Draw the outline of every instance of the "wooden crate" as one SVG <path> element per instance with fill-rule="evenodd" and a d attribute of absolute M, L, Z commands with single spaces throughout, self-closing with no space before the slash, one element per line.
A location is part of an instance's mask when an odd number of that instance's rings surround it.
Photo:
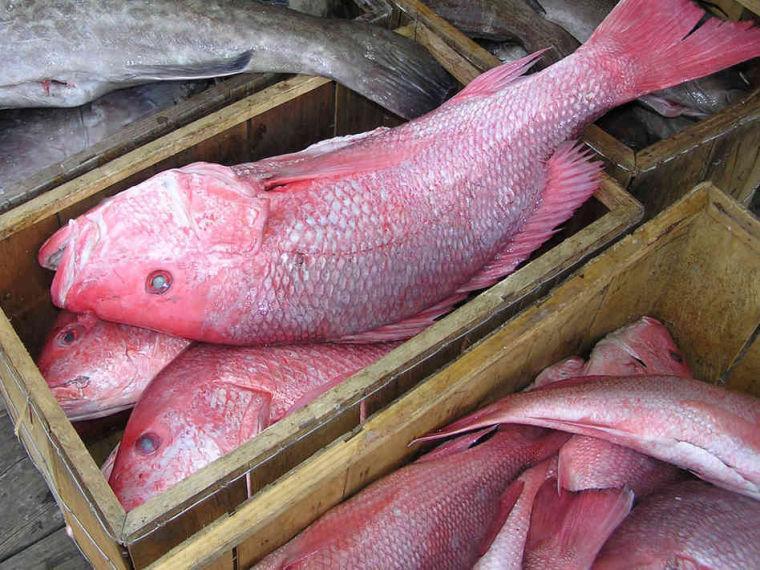
<path fill-rule="evenodd" d="M 121 507 L 96 466 L 119 434 L 90 433 L 82 441 L 53 398 L 32 360 L 56 314 L 48 296 L 52 273 L 37 266 L 36 253 L 42 242 L 67 220 L 84 212 L 104 198 L 133 185 L 162 170 L 200 160 L 233 164 L 300 149 L 322 139 L 401 122 L 367 100 L 327 79 L 300 76 L 281 81 L 120 157 L 34 199 L 0 217 L 0 374 L 3 394 L 20 437 L 56 495 L 77 541 L 95 567 L 142 568 L 205 526 L 233 511 L 254 493 L 338 437 L 353 431 L 363 414 L 380 410 L 533 300 L 573 268 L 626 232 L 642 217 L 642 207 L 610 179 L 549 244 L 518 271 L 304 409 L 271 427 L 259 436 L 128 514 Z M 444 40 L 413 23 L 400 31 L 421 41 L 457 77 L 464 77 L 470 63 Z M 231 567 L 231 553 L 220 560 L 222 567 Z"/>
<path fill-rule="evenodd" d="M 15 185 L 12 191 L 0 198 L 0 214 L 42 193 L 58 186 L 191 122 L 245 97 L 282 79 L 282 74 L 261 73 L 257 74 L 245 74 L 223 79 L 217 84 L 171 107 L 156 112 L 125 127 L 107 138 L 60 162 L 37 171 Z M 359 0 L 355 3 L 364 11 L 355 20 L 380 24 L 388 20 L 391 8 L 381 0 Z"/>
<path fill-rule="evenodd" d="M 545 367 L 565 357 L 588 352 L 602 336 L 646 314 L 665 322 L 698 378 L 760 396 L 760 222 L 710 183 L 704 183 L 663 213 L 584 266 L 551 293 L 501 327 L 456 360 L 360 426 L 310 458 L 237 508 L 160 559 L 151 568 L 194 568 L 214 564 L 226 569 L 234 566 L 218 563 L 234 556 L 237 568 L 246 568 L 291 538 L 318 516 L 374 480 L 413 458 L 419 449 L 407 446 L 413 439 L 445 425 L 468 412 L 524 387 Z"/>
<path fill-rule="evenodd" d="M 644 204 L 647 217 L 651 217 L 676 200 L 688 189 L 703 181 L 709 180 L 745 205 L 749 205 L 760 183 L 760 86 L 744 100 L 668 138 L 639 151 L 634 150 L 596 125 L 589 126 L 584 133 L 584 141 L 603 158 L 611 175 Z M 471 66 L 466 72 L 474 76 L 501 63 L 496 57 L 462 34 L 452 26 L 416 0 L 397 0 L 407 17 L 420 23 L 423 34 L 433 34 L 466 55 Z M 760 14 L 760 0 L 719 0 L 712 2 L 716 11 L 734 19 L 755 17 Z"/>

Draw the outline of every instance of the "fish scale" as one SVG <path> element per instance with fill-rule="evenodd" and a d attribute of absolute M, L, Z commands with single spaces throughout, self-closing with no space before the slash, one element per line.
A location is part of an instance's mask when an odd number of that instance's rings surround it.
<path fill-rule="evenodd" d="M 51 290 L 54 303 L 78 311 L 93 311 L 102 318 L 142 326 L 200 341 L 245 345 L 335 340 L 366 341 L 404 339 L 423 329 L 472 290 L 488 286 L 509 273 L 545 241 L 598 188 L 600 168 L 570 142 L 584 126 L 613 107 L 651 90 L 760 54 L 760 32 L 743 24 L 706 25 L 682 39 L 703 12 L 684 0 L 659 3 L 624 0 L 583 47 L 564 60 L 534 75 L 522 76 L 540 53 L 486 72 L 435 111 L 399 127 L 325 141 L 299 152 L 233 168 L 201 163 L 163 172 L 113 198 L 110 211 L 96 208 L 57 232 L 39 251 L 40 263 L 57 271 Z M 171 289 L 154 295 L 147 280 L 156 269 L 170 273 Z M 118 203 L 139 201 L 153 214 L 125 221 Z M 113 235 L 106 245 L 85 228 L 100 218 Z M 648 42 L 633 41 L 629 23 L 637 17 Z M 204 227 L 183 224 L 183 220 L 209 219 Z M 76 261 L 79 249 L 92 251 L 86 262 Z M 723 48 L 718 57 L 710 51 L 717 40 Z M 118 270 L 121 280 L 107 278 Z M 709 52 L 704 64 L 701 50 Z"/>
<path fill-rule="evenodd" d="M 260 570 L 279 568 L 395 568 L 455 569 L 469 567 L 476 561 L 489 529 L 500 515 L 500 499 L 511 481 L 521 470 L 553 454 L 566 439 L 566 435 L 520 426 L 511 426 L 481 443 L 474 442 L 473 447 L 432 453 L 378 481 L 344 503 L 329 511 L 292 541 L 272 554 L 255 567 Z"/>

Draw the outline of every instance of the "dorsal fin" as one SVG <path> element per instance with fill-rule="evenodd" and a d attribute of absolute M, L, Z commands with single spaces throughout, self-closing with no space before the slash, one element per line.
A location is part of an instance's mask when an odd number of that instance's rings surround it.
<path fill-rule="evenodd" d="M 487 96 L 499 91 L 512 84 L 533 66 L 547 49 L 543 49 L 528 55 L 515 61 L 498 66 L 483 73 L 473 80 L 450 100 L 447 104 L 457 102 L 474 97 L 483 96 Z"/>
<path fill-rule="evenodd" d="M 252 176 L 262 181 L 265 189 L 269 190 L 296 182 L 349 175 L 388 168 L 405 160 L 409 156 L 394 145 L 361 144 L 389 130 L 386 126 L 368 132 L 326 140 L 311 146 L 299 152 L 283 155 L 236 167 L 236 172 L 243 176 Z"/>

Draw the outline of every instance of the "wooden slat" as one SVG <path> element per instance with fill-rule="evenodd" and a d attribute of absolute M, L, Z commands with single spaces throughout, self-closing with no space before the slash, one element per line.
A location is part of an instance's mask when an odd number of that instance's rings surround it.
<path fill-rule="evenodd" d="M 87 570 L 91 567 L 82 556 L 75 544 L 67 534 L 64 528 L 60 528 L 29 548 L 22 551 L 10 558 L 0 562 L 0 570 L 22 570 L 42 568 L 60 570 Z"/>
<path fill-rule="evenodd" d="M 14 433 L 10 419 L 5 411 L 0 411 L 0 504 L 4 513 L 0 517 L 0 561 L 16 554 L 63 526 L 63 518 L 45 482 L 21 446 Z"/>
<path fill-rule="evenodd" d="M 735 0 L 753 12 L 757 15 L 760 15 L 760 0 Z"/>
<path fill-rule="evenodd" d="M 454 50 L 469 60 L 472 65 L 483 72 L 501 63 L 498 58 L 467 37 L 449 23 L 440 17 L 433 11 L 418 0 L 393 0 L 395 4 L 408 14 L 413 21 L 419 21 L 430 29 L 435 31 L 442 39 L 447 44 Z"/>

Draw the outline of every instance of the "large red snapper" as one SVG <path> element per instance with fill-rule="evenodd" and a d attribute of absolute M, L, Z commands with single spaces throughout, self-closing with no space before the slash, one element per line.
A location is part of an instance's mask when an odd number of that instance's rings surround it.
<path fill-rule="evenodd" d="M 189 345 L 190 341 L 145 329 L 103 321 L 91 314 L 77 314 L 61 311 L 37 360 L 37 365 L 59 403 L 71 420 L 93 419 L 115 413 L 133 406 L 151 380 Z"/>
<path fill-rule="evenodd" d="M 694 379 L 666 376 L 601 377 L 596 376 L 561 381 L 538 390 L 513 394 L 451 424 L 439 432 L 421 439 L 430 440 L 504 423 L 514 423 L 540 426 L 603 439 L 689 470 L 701 478 L 732 491 L 760 499 L 760 404 L 757 398 Z"/>
<path fill-rule="evenodd" d="M 465 436 L 377 481 L 353 497 L 329 511 L 287 544 L 265 558 L 256 569 L 325 568 L 377 569 L 382 568 L 424 568 L 447 569 L 470 568 L 487 548 L 511 511 L 520 489 L 509 484 L 527 466 L 537 463 L 552 455 L 567 438 L 566 434 L 522 426 L 509 426 L 479 437 Z"/>
<path fill-rule="evenodd" d="M 321 143 L 299 153 L 232 168 L 200 163 L 162 173 L 118 195 L 58 231 L 39 251 L 40 264 L 57 270 L 51 289 L 54 304 L 77 311 L 93 311 L 103 318 L 146 327 L 197 340 L 234 344 L 287 343 L 309 340 L 388 340 L 413 335 L 470 291 L 487 286 L 511 271 L 554 232 L 597 188 L 600 167 L 570 142 L 584 126 L 610 109 L 645 93 L 705 75 L 760 54 L 760 31 L 747 23 L 720 23 L 714 18 L 690 34 L 704 13 L 689 0 L 623 0 L 582 48 L 553 66 L 531 76 L 522 75 L 539 54 L 490 70 L 432 113 L 400 126 Z"/>
<path fill-rule="evenodd" d="M 108 481 L 124 507 L 129 510 L 167 489 L 207 464 L 233 450 L 270 425 L 307 404 L 330 388 L 389 352 L 395 343 L 361 345 L 310 345 L 261 348 L 239 348 L 199 345 L 192 347 L 161 372 L 148 387 L 130 416 Z"/>
<path fill-rule="evenodd" d="M 690 481 L 670 486 L 643 500 L 617 529 L 605 545 L 593 566 L 593 570 L 662 569 L 757 569 L 760 558 L 760 502 L 698 481 Z"/>

